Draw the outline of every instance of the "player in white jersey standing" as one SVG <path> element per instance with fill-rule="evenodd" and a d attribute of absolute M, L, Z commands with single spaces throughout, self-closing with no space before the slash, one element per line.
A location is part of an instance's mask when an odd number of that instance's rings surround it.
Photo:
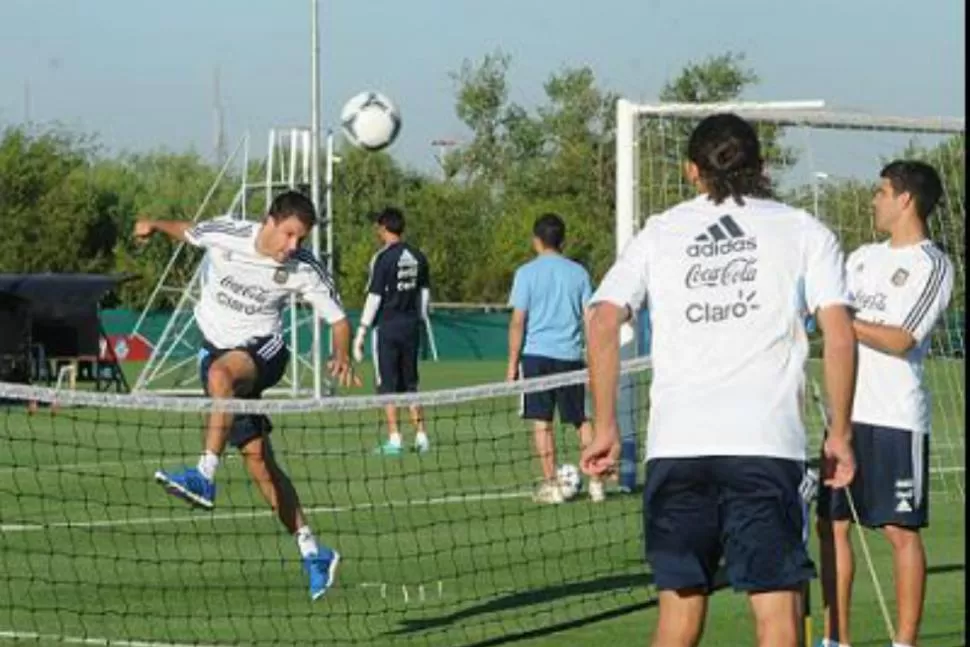
<path fill-rule="evenodd" d="M 894 161 L 883 168 L 873 201 L 875 230 L 890 236 L 885 242 L 861 246 L 847 260 L 848 283 L 855 314 L 854 328 L 858 341 L 858 376 L 852 415 L 853 445 L 858 464 L 858 477 L 849 489 L 861 524 L 869 528 L 881 528 L 892 547 L 896 590 L 897 621 L 893 647 L 915 646 L 925 593 L 926 560 L 919 530 L 928 524 L 927 489 L 931 401 L 923 383 L 924 361 L 930 349 L 930 333 L 950 302 L 954 279 L 952 263 L 928 237 L 927 220 L 944 193 L 940 179 L 934 168 L 920 161 Z M 819 503 L 823 590 L 826 606 L 824 642 L 833 646 L 850 644 L 849 616 L 854 567 L 850 534 L 851 512 L 845 492 L 831 492 L 823 488 Z"/>
<path fill-rule="evenodd" d="M 621 254 L 593 296 L 587 316 L 588 356 L 596 438 L 581 458 L 583 471 L 596 476 L 614 467 L 620 443 L 616 415 L 620 327 L 647 302 L 651 320 L 653 369 L 646 451 L 647 461 L 643 503 L 645 550 L 659 594 L 659 616 L 652 643 L 656 647 L 689 647 L 699 642 L 719 563 L 724 557 L 729 584 L 748 595 L 757 626 L 758 644 L 767 647 L 796 647 L 800 628 L 800 590 L 815 572 L 803 540 L 805 514 L 799 488 L 805 473 L 806 439 L 800 403 L 809 344 L 802 320 L 807 311 L 815 314 L 825 337 L 824 379 L 833 410 L 832 425 L 825 447 L 827 483 L 843 488 L 854 475 L 849 419 L 855 374 L 854 339 L 848 310 L 842 251 L 833 233 L 810 214 L 771 199 L 757 136 L 751 125 L 734 114 L 716 114 L 702 120 L 690 135 L 685 173 L 701 194 L 651 218 Z"/>
<path fill-rule="evenodd" d="M 214 398 L 258 399 L 262 392 L 280 382 L 290 356 L 282 337 L 281 311 L 294 291 L 313 304 L 332 329 L 335 352 L 328 365 L 331 374 L 342 386 L 359 385 L 349 360 L 350 328 L 331 277 L 317 259 L 299 246 L 315 224 L 315 210 L 311 201 L 298 192 L 288 191 L 275 197 L 262 223 L 217 218 L 197 225 L 184 221 L 138 220 L 133 235 L 142 241 L 156 231 L 206 250 L 202 269 L 200 297 L 194 313 L 204 340 L 200 355 L 200 376 L 206 394 Z M 308 524 L 292 482 L 276 462 L 269 439 L 271 424 L 265 415 L 233 415 L 215 408 L 208 415 L 204 451 L 197 466 L 174 472 L 158 471 L 154 477 L 168 492 L 204 509 L 213 509 L 215 494 L 214 475 L 227 442 L 239 449 L 249 473 L 287 530 L 295 537 L 308 575 L 311 599 L 320 598 L 332 584 L 340 557 L 336 551 L 318 544 Z"/>

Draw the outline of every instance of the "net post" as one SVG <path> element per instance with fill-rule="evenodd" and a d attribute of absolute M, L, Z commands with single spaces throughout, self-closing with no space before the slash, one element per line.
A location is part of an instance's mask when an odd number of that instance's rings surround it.
<path fill-rule="evenodd" d="M 637 210 L 636 164 L 637 160 L 636 113 L 635 106 L 627 100 L 621 98 L 616 103 L 616 227 L 615 236 L 617 257 L 632 239 L 635 233 Z M 636 487 L 637 469 L 637 446 L 638 434 L 637 397 L 634 378 L 630 375 L 621 375 L 619 381 L 617 415 L 621 438 L 620 471 L 619 485 L 622 489 L 631 491 Z M 632 322 L 622 325 L 620 336 L 620 360 L 623 362 L 638 356 L 637 338 Z"/>

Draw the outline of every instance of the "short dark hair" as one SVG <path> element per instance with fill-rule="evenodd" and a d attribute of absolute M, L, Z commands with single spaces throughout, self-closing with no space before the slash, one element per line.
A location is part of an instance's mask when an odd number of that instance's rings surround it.
<path fill-rule="evenodd" d="M 744 205 L 743 196 L 762 197 L 771 197 L 772 193 L 770 182 L 763 174 L 763 163 L 759 138 L 751 123 L 732 113 L 716 113 L 705 118 L 697 124 L 689 138 L 687 156 L 698 168 L 701 179 L 714 203 L 719 204 L 731 196 L 740 207 Z"/>
<path fill-rule="evenodd" d="M 533 235 L 540 240 L 546 248 L 560 250 L 565 240 L 566 226 L 562 218 L 558 215 L 554 213 L 545 213 L 537 218 L 533 227 Z"/>
<path fill-rule="evenodd" d="M 401 235 L 405 228 L 405 219 L 403 214 L 399 208 L 389 206 L 371 215 L 371 220 L 376 224 L 385 228 L 389 232 L 396 235 Z"/>
<path fill-rule="evenodd" d="M 896 194 L 907 192 L 912 196 L 918 216 L 925 221 L 933 211 L 939 202 L 944 192 L 940 176 L 932 166 L 924 162 L 916 160 L 895 160 L 884 166 L 880 173 L 880 177 L 888 180 Z"/>
<path fill-rule="evenodd" d="M 272 201 L 267 212 L 267 216 L 278 222 L 290 217 L 296 217 L 308 230 L 317 224 L 316 211 L 312 202 L 306 195 L 294 190 L 288 190 L 277 195 Z"/>

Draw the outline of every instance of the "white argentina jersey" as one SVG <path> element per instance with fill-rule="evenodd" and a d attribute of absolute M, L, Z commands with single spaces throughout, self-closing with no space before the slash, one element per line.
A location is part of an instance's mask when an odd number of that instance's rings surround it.
<path fill-rule="evenodd" d="M 730 199 L 717 206 L 704 195 L 649 218 L 610 270 L 592 299 L 629 307 L 636 314 L 644 303 L 649 308 L 653 368 L 647 441 L 647 458 L 714 456 L 760 456 L 805 460 L 806 441 L 800 406 L 809 344 L 803 321 L 805 312 L 847 302 L 842 251 L 833 233 L 810 214 L 771 200 L 746 198 L 743 208 Z"/>
<path fill-rule="evenodd" d="M 847 262 L 847 272 L 850 295 L 858 320 L 903 328 L 913 336 L 915 344 L 905 357 L 894 356 L 859 343 L 857 384 L 852 416 L 854 422 L 926 433 L 930 430 L 930 404 L 929 395 L 923 385 L 923 361 L 930 349 L 930 333 L 949 303 L 954 285 L 954 275 L 951 261 L 930 240 L 903 247 L 891 247 L 888 242 L 866 245 L 852 253 Z"/>
<path fill-rule="evenodd" d="M 201 295 L 194 309 L 197 324 L 205 338 L 216 347 L 225 349 L 242 346 L 252 339 L 280 333 L 282 328 L 281 312 L 294 292 L 316 307 L 324 319 L 331 324 L 346 317 L 332 280 L 323 266 L 307 250 L 299 249 L 290 260 L 282 264 L 255 251 L 255 242 L 262 225 L 247 221 L 219 218 L 200 223 L 186 232 L 185 237 L 190 244 L 206 249 L 201 275 Z"/>

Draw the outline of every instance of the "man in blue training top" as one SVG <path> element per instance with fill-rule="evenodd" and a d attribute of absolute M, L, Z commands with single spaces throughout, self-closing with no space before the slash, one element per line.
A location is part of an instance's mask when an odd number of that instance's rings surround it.
<path fill-rule="evenodd" d="M 517 268 L 509 301 L 513 311 L 509 327 L 509 353 L 506 380 L 513 381 L 518 377 L 529 378 L 583 369 L 583 322 L 584 308 L 592 293 L 590 275 L 581 265 L 564 257 L 561 253 L 566 231 L 565 223 L 558 215 L 550 213 L 541 216 L 534 222 L 532 244 L 538 257 Z M 585 413 L 585 389 L 583 383 L 523 395 L 522 418 L 534 421 L 535 447 L 542 469 L 543 481 L 535 493 L 534 501 L 542 503 L 562 503 L 563 496 L 556 482 L 556 462 L 553 418 L 557 407 L 561 421 L 574 425 L 579 430 L 581 450 L 589 443 L 592 435 Z M 589 484 L 590 497 L 596 502 L 604 498 L 602 480 L 594 479 Z"/>
<path fill-rule="evenodd" d="M 422 324 L 427 326 L 430 297 L 429 265 L 426 256 L 416 247 L 402 240 L 405 224 L 404 214 L 393 206 L 371 215 L 382 248 L 371 259 L 366 301 L 354 343 L 354 358 L 359 362 L 363 360 L 365 339 L 369 327 L 374 326 L 371 339 L 377 391 L 381 394 L 417 392 L 419 384 L 418 366 Z M 403 452 L 396 405 L 386 403 L 384 407 L 389 437 L 377 450 L 379 454 L 398 456 Z M 426 453 L 430 447 L 421 407 L 413 403 L 409 408 L 416 435 L 413 448 L 420 453 Z"/>

